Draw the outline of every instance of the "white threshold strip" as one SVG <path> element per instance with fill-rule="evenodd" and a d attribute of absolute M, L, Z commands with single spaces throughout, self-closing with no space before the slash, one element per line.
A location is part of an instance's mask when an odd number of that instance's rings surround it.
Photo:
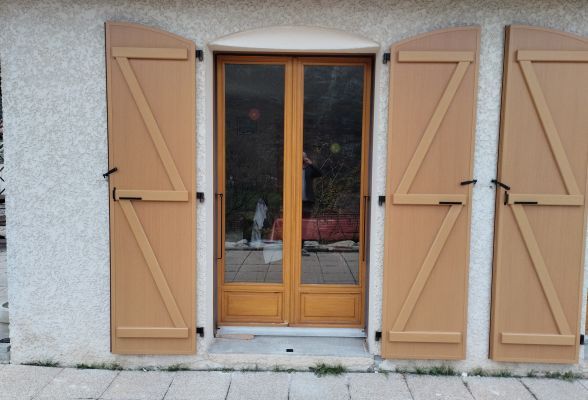
<path fill-rule="evenodd" d="M 279 327 L 257 326 L 223 326 L 218 328 L 217 335 L 224 335 L 245 334 L 263 336 L 278 336 L 323 337 L 346 337 L 365 338 L 366 334 L 363 329 L 355 328 L 320 328 L 298 327 Z"/>

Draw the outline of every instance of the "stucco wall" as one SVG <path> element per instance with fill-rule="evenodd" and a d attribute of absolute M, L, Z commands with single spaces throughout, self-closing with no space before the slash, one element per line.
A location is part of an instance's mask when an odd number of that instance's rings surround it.
<path fill-rule="evenodd" d="M 372 353 L 379 354 L 379 344 L 373 340 L 375 330 L 380 330 L 383 252 L 383 208 L 377 205 L 377 195 L 385 192 L 388 67 L 381 64 L 381 53 L 396 41 L 439 28 L 476 24 L 482 28 L 474 176 L 480 181 L 474 190 L 469 288 L 467 362 L 456 363 L 456 367 L 497 366 L 488 359 L 488 341 L 494 205 L 494 189 L 489 183 L 496 171 L 504 25 L 516 23 L 543 26 L 588 36 L 588 8 L 585 1 L 514 0 L 510 1 L 405 0 L 299 1 L 262 0 L 236 1 L 40 1 L 0 0 L 0 61 L 2 70 L 8 193 L 7 199 L 9 296 L 11 311 L 12 361 L 18 363 L 49 358 L 64 364 L 117 360 L 136 365 L 147 363 L 186 362 L 200 366 L 207 366 L 206 348 L 212 339 L 213 309 L 213 207 L 212 59 L 207 43 L 230 33 L 272 25 L 305 25 L 340 29 L 367 37 L 381 44 L 375 78 L 372 184 L 368 344 Z M 194 40 L 198 47 L 205 49 L 205 62 L 197 64 L 197 190 L 206 192 L 207 201 L 198 207 L 198 258 L 197 324 L 206 328 L 207 336 L 198 340 L 198 355 L 183 357 L 123 357 L 110 354 L 108 208 L 108 184 L 100 175 L 107 169 L 107 137 L 103 22 L 109 20 L 131 21 L 157 27 Z"/>

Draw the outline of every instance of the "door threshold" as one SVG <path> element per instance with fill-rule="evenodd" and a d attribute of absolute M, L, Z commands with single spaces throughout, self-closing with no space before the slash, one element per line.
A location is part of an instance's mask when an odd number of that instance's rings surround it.
<path fill-rule="evenodd" d="M 364 329 L 358 328 L 326 328 L 304 327 L 281 327 L 259 326 L 222 326 L 217 329 L 217 335 L 229 335 L 244 334 L 258 336 L 278 336 L 323 337 L 342 337 L 365 338 L 366 336 Z"/>

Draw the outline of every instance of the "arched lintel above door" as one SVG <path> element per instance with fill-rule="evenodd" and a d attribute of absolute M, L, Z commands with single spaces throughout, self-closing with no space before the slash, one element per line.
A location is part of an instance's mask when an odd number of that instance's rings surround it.
<path fill-rule="evenodd" d="M 380 49 L 380 44 L 360 35 L 336 29 L 305 26 L 273 26 L 233 33 L 214 40 L 208 45 L 211 50 L 218 51 L 263 52 L 302 53 L 339 53 L 360 54 L 377 53 Z"/>

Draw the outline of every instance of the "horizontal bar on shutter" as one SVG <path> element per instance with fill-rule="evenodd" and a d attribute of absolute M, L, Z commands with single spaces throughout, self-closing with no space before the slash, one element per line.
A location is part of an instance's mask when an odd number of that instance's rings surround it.
<path fill-rule="evenodd" d="M 389 331 L 388 340 L 394 342 L 403 342 L 426 343 L 461 343 L 462 339 L 462 334 L 459 332 L 431 332 L 409 331 L 396 332 L 394 331 Z"/>
<path fill-rule="evenodd" d="M 142 327 L 133 328 L 129 327 L 120 327 L 116 329 L 116 333 L 117 337 L 126 338 L 187 338 L 189 333 L 187 327 L 175 328 L 164 328 Z"/>
<path fill-rule="evenodd" d="M 466 61 L 473 62 L 475 58 L 475 52 L 448 51 L 398 51 L 398 62 L 436 62 L 449 63 Z"/>
<path fill-rule="evenodd" d="M 392 200 L 393 198 L 393 204 L 422 205 L 439 205 L 440 203 L 455 204 L 466 204 L 467 200 L 467 196 L 460 194 L 394 194 Z"/>
<path fill-rule="evenodd" d="M 584 195 L 567 195 L 533 194 L 517 194 L 509 193 L 509 196 L 507 204 L 529 204 L 534 202 L 538 205 L 567 206 L 580 206 L 584 205 Z"/>
<path fill-rule="evenodd" d="M 588 62 L 588 51 L 557 51 L 525 50 L 518 50 L 517 55 L 517 61 L 548 61 L 571 62 Z"/>
<path fill-rule="evenodd" d="M 576 342 L 576 335 L 539 334 L 510 333 L 501 333 L 501 342 L 504 344 L 539 345 L 574 346 Z"/>
<path fill-rule="evenodd" d="M 112 57 L 122 57 L 134 59 L 159 59 L 180 60 L 184 60 L 188 59 L 188 53 L 187 49 L 181 48 L 152 48 L 130 47 L 112 47 Z"/>
<path fill-rule="evenodd" d="M 127 198 L 138 198 L 143 201 L 189 201 L 189 196 L 187 191 L 170 191 L 148 190 L 131 190 L 117 189 L 116 194 L 116 199 Z"/>

